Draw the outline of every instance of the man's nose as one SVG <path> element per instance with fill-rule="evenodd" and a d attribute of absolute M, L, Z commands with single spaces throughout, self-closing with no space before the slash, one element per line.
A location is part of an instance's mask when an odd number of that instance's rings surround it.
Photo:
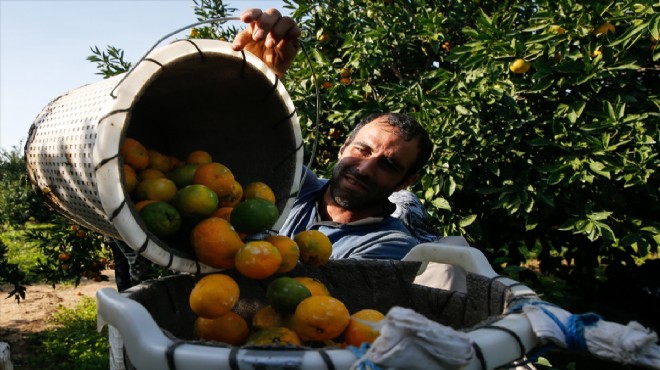
<path fill-rule="evenodd" d="M 374 171 L 377 169 L 378 163 L 378 157 L 374 156 L 375 157 L 361 158 L 360 162 L 356 168 L 359 174 L 363 176 L 371 177 L 374 175 Z"/>

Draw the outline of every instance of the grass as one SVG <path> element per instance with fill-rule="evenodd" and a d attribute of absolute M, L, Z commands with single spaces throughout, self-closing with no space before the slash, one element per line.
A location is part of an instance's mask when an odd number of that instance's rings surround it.
<path fill-rule="evenodd" d="M 28 359 L 31 368 L 38 369 L 66 370 L 71 369 L 88 370 L 107 369 L 109 362 L 109 347 L 106 326 L 100 333 L 96 329 L 96 303 L 94 299 L 87 297 L 83 297 L 80 303 L 72 309 L 60 306 L 51 319 L 55 325 L 54 329 L 34 334 L 30 338 L 30 342 L 35 351 Z"/>
<path fill-rule="evenodd" d="M 40 250 L 38 246 L 25 240 L 25 229 L 4 229 L 0 225 L 0 240 L 8 247 L 7 260 L 10 263 L 17 264 L 20 270 L 26 273 L 26 282 L 29 283 L 44 281 L 35 274 L 30 273 L 37 264 L 39 258 L 44 259 L 45 257 Z M 27 224 L 26 229 L 42 229 L 45 225 L 33 224 Z"/>
<path fill-rule="evenodd" d="M 28 338 L 31 350 L 30 356 L 25 357 L 30 368 L 53 370 L 75 369 L 86 370 L 107 369 L 109 361 L 109 347 L 106 327 L 100 333 L 96 329 L 96 301 L 88 297 L 83 297 L 80 303 L 72 309 L 60 306 L 50 319 L 55 328 L 42 332 L 33 334 Z M 45 280 L 29 272 L 37 265 L 37 260 L 46 258 L 38 247 L 32 243 L 27 242 L 24 237 L 25 229 L 0 228 L 0 240 L 8 247 L 7 258 L 9 263 L 17 264 L 21 270 L 25 272 L 27 283 L 41 282 Z M 26 229 L 41 229 L 45 225 L 27 224 Z"/>

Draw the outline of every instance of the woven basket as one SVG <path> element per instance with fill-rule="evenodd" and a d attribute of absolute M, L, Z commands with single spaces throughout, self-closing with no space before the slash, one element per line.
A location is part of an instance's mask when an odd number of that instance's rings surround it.
<path fill-rule="evenodd" d="M 137 139 L 147 147 L 182 158 L 194 150 L 205 150 L 230 169 L 241 184 L 259 181 L 267 183 L 275 193 L 280 216 L 273 229 L 278 230 L 284 221 L 298 192 L 303 159 L 302 140 L 299 124 L 292 101 L 275 74 L 259 59 L 250 53 L 233 51 L 230 43 L 214 40 L 181 40 L 152 51 L 130 72 L 75 89 L 57 98 L 44 108 L 31 127 L 25 149 L 29 176 L 34 188 L 50 206 L 71 220 L 110 237 L 124 240 L 127 244 L 155 263 L 173 270 L 188 272 L 210 272 L 214 269 L 196 262 L 187 238 L 166 243 L 151 234 L 132 207 L 132 202 L 125 189 L 123 162 L 119 150 L 127 136 Z"/>

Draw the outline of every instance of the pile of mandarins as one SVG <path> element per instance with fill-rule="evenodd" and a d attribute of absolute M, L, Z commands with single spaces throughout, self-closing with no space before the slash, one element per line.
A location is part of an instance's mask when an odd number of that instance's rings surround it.
<path fill-rule="evenodd" d="M 124 164 L 125 189 L 130 195 L 136 211 L 150 232 L 164 240 L 182 232 L 189 232 L 189 239 L 199 261 L 211 267 L 224 270 L 235 269 L 245 277 L 260 280 L 292 271 L 298 263 L 314 266 L 324 265 L 331 256 L 332 245 L 327 236 L 316 230 L 302 231 L 292 238 L 282 235 L 269 235 L 255 239 L 255 235 L 268 231 L 279 218 L 275 195 L 270 187 L 262 182 L 253 182 L 243 187 L 234 177 L 229 168 L 214 160 L 208 152 L 200 150 L 192 152 L 183 160 L 147 148 L 134 138 L 126 137 L 120 151 Z M 264 307 L 255 313 L 250 323 L 232 310 L 240 298 L 240 287 L 230 276 L 222 273 L 213 273 L 202 277 L 190 293 L 190 307 L 196 315 L 195 332 L 199 339 L 222 342 L 232 345 L 289 345 L 300 346 L 313 343 L 327 345 L 359 346 L 364 342 L 372 342 L 380 334 L 376 323 L 384 318 L 384 314 L 372 309 L 359 310 L 351 315 L 343 303 L 332 296 L 322 282 L 308 277 L 277 277 L 268 284 L 266 294 L 268 301 Z"/>
<path fill-rule="evenodd" d="M 296 277 L 280 276 L 268 283 L 266 292 L 267 303 L 254 314 L 250 322 L 232 310 L 240 298 L 240 289 L 237 283 L 228 275 L 221 273 L 204 275 L 192 289 L 189 299 L 191 309 L 197 316 L 195 323 L 195 334 L 200 339 L 221 342 L 236 346 L 246 345 L 257 346 L 325 346 L 340 347 L 351 346 L 360 347 L 364 342 L 372 343 L 379 335 L 378 322 L 384 319 L 384 314 L 373 309 L 362 309 L 351 315 L 343 302 L 332 296 L 326 286 L 319 280 L 309 277 Z"/>

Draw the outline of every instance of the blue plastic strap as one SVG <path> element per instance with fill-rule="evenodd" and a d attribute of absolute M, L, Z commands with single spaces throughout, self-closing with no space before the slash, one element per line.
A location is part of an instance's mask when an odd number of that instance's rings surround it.
<path fill-rule="evenodd" d="M 377 365 L 370 360 L 364 357 L 366 353 L 371 346 L 371 344 L 367 342 L 363 342 L 359 348 L 352 346 L 347 346 L 348 349 L 358 358 L 358 362 L 354 366 L 353 368 L 359 370 L 381 370 Z"/>
<path fill-rule="evenodd" d="M 562 331 L 565 337 L 567 348 L 570 350 L 582 352 L 587 352 L 588 349 L 584 335 L 584 331 L 585 327 L 596 324 L 602 317 L 593 313 L 581 314 L 577 315 L 575 314 L 571 315 L 565 325 L 551 312 L 544 307 L 540 307 L 546 315 L 551 318 Z"/>

